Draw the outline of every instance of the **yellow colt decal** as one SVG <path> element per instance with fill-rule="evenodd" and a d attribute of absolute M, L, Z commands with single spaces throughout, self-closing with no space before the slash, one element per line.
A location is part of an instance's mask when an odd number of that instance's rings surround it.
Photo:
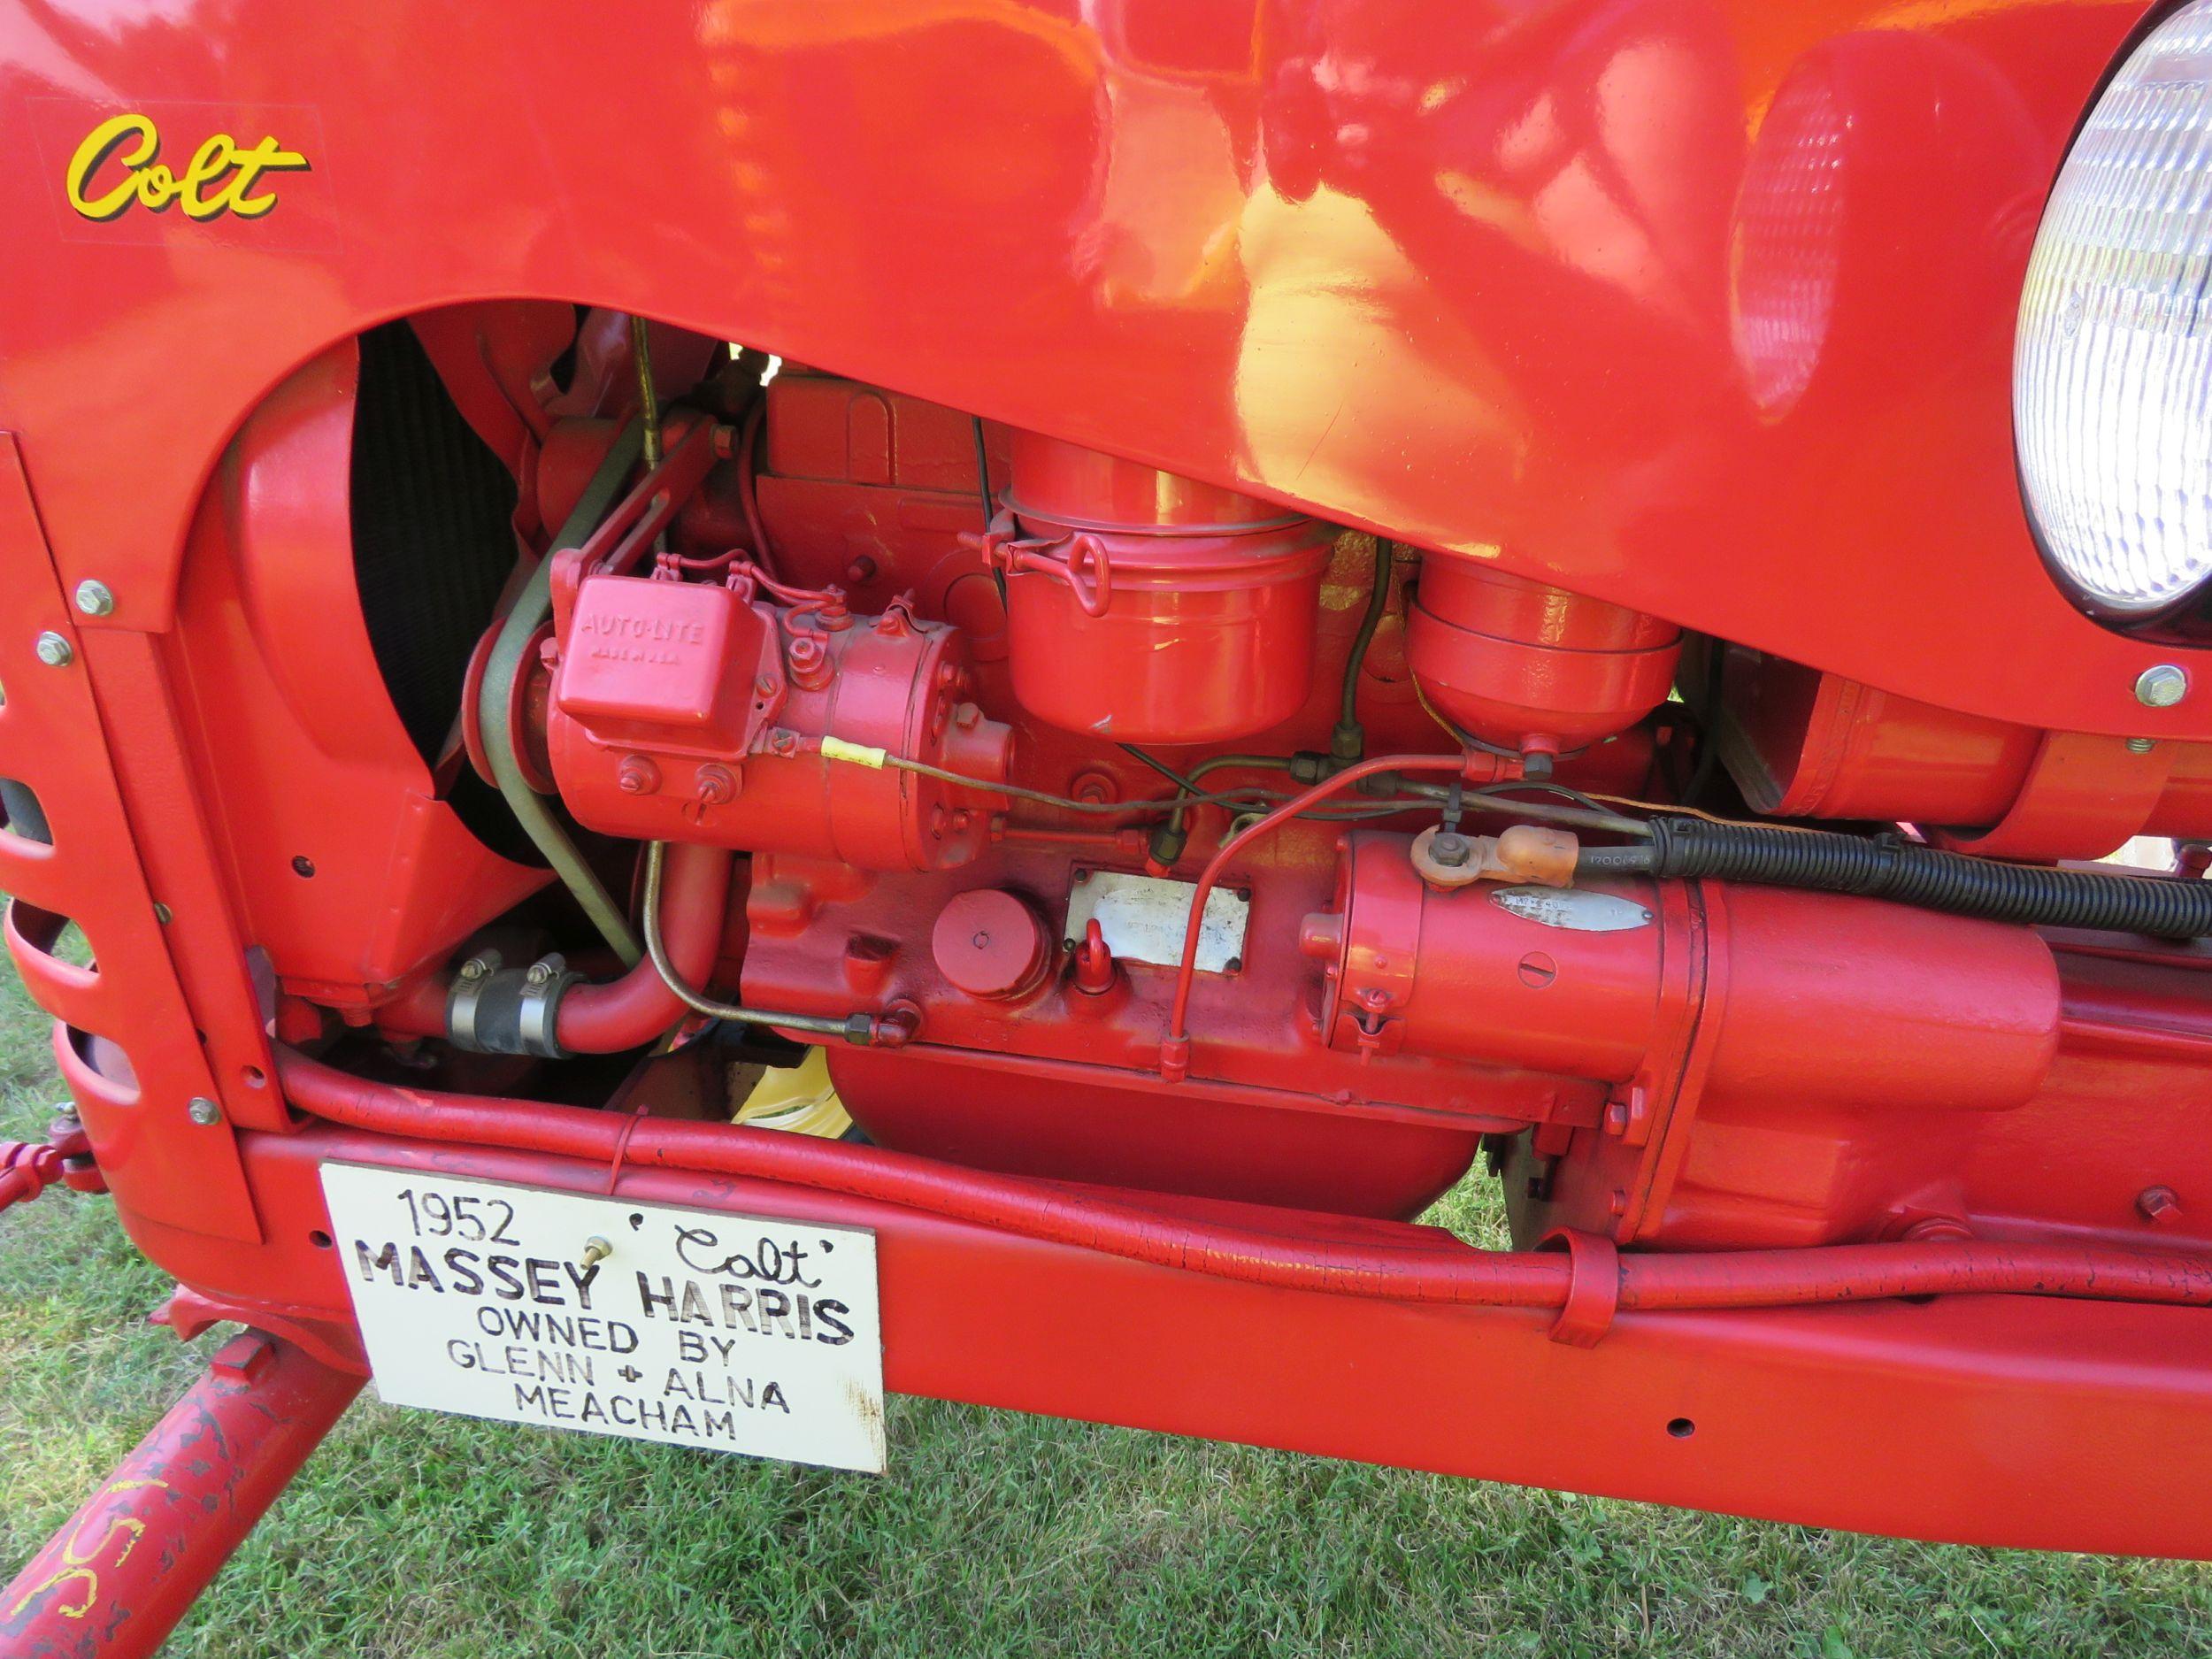
<path fill-rule="evenodd" d="M 209 220 L 227 213 L 241 219 L 258 219 L 277 205 L 278 196 L 268 173 L 310 169 L 303 154 L 282 148 L 273 136 L 265 136 L 250 148 L 242 148 L 229 134 L 215 133 L 203 141 L 180 174 L 157 159 L 163 140 L 153 119 L 141 112 L 113 116 L 95 127 L 78 146 L 66 169 L 65 186 L 69 204 L 83 218 L 101 223 L 116 219 L 135 202 L 155 214 L 177 205 L 188 219 Z"/>

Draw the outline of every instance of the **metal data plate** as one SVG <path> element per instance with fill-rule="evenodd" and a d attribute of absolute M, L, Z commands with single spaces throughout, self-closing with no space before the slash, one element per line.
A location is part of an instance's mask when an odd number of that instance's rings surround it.
<path fill-rule="evenodd" d="M 1515 915 L 1545 926 L 1578 932 L 1606 933 L 1637 929 L 1653 923 L 1653 911 L 1626 896 L 1590 889 L 1524 886 L 1494 890 L 1490 895 L 1492 903 Z"/>
<path fill-rule="evenodd" d="M 1097 919 L 1106 944 L 1117 960 L 1173 967 L 1179 964 L 1195 883 L 1138 874 L 1078 870 L 1071 887 L 1066 933 L 1071 948 L 1084 938 L 1088 921 Z M 1195 964 L 1198 972 L 1225 973 L 1241 963 L 1249 910 L 1249 900 L 1233 888 L 1217 886 L 1209 895 L 1203 914 Z"/>
<path fill-rule="evenodd" d="M 885 1468 L 882 1365 L 874 1233 L 863 1228 L 686 1210 L 405 1171 L 326 1164 L 321 1172 L 334 1238 L 380 1398 L 389 1403 L 874 1472 Z"/>

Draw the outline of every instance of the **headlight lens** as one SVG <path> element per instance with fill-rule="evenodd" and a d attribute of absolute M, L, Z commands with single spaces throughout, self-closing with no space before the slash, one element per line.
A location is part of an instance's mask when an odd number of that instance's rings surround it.
<path fill-rule="evenodd" d="M 2192 0 L 2143 41 L 2098 101 L 2064 165 L 2036 239 L 2023 297 L 2014 368 L 2016 442 L 2026 501 L 2047 555 L 2089 609 L 2116 617 L 2145 618 L 2175 607 L 2212 574 L 2212 0 Z"/>

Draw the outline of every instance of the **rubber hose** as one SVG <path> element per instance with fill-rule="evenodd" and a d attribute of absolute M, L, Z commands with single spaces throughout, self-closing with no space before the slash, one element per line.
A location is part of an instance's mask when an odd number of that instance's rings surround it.
<path fill-rule="evenodd" d="M 527 644 L 537 628 L 551 613 L 550 573 L 556 553 L 582 544 L 610 509 L 642 448 L 641 429 L 634 420 L 622 430 L 502 623 L 482 679 L 478 708 L 484 744 L 495 784 L 525 831 L 626 968 L 636 965 L 643 956 L 642 944 L 629 925 L 623 907 L 606 889 L 550 809 L 523 776 L 508 718 L 514 682 L 525 670 Z"/>
<path fill-rule="evenodd" d="M 1386 539 L 1377 538 L 1371 596 L 1348 654 L 1340 695 L 1340 717 L 1333 738 L 1333 757 L 1340 761 L 1356 760 L 1363 752 L 1363 735 L 1356 713 L 1359 677 L 1373 639 L 1387 607 L 1393 565 L 1391 545 Z"/>
<path fill-rule="evenodd" d="M 1630 846 L 1581 847 L 1577 856 L 1576 872 L 1578 876 L 1624 873 L 1648 874 L 1652 872 L 1653 853 L 1649 843 Z"/>
<path fill-rule="evenodd" d="M 1883 899 L 1930 910 L 2002 922 L 2130 933 L 2177 940 L 2212 933 L 2212 882 L 2181 878 L 2113 874 L 2002 863 L 1935 849 L 1888 835 L 1870 837 L 1660 818 L 1651 823 L 1649 872 L 1661 878 L 1705 877 Z"/>

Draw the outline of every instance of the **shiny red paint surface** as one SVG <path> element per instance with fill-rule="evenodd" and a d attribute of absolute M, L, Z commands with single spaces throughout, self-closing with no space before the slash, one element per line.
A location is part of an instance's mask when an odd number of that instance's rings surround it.
<path fill-rule="evenodd" d="M 1874 1531 L 1909 1521 L 1919 1535 L 1980 1543 L 2212 1556 L 2201 1505 L 2145 1498 L 2194 1489 L 2212 1364 L 2212 1332 L 2198 1310 L 1991 1297 L 1726 1313 L 1622 1314 L 1602 1344 L 1586 1350 L 1548 1340 L 1548 1309 L 1429 1307 L 1237 1283 L 1024 1239 L 888 1205 L 754 1180 L 635 1167 L 621 1171 L 615 1190 L 643 1200 L 877 1227 L 883 1278 L 887 1385 L 898 1391 L 1427 1469 Z M 327 1225 L 317 1171 L 325 1157 L 603 1193 L 608 1167 L 318 1128 L 291 1138 L 257 1137 L 250 1149 L 257 1193 L 300 1230 Z M 296 1308 L 344 1308 L 335 1252 L 290 1250 L 276 1279 Z M 1436 1235 L 1376 1222 L 1304 1217 L 1302 1239 L 1317 1249 L 1390 1248 Z M 1482 1402 L 1482 1411 L 1401 1409 L 1422 1401 Z M 1217 1204 L 1199 1218 L 1232 1221 L 1257 1213 Z"/>
<path fill-rule="evenodd" d="M 1277 727 L 1300 710 L 1313 683 L 1315 621 L 1335 534 L 1331 527 L 1247 497 L 1076 446 L 1019 432 L 1011 435 L 1006 511 L 983 541 L 1004 581 L 1009 652 L 1016 697 L 1036 718 L 1058 728 L 1125 742 L 1173 746 L 1229 742 Z"/>
<path fill-rule="evenodd" d="M 189 537 L 168 667 L 184 736 L 205 768 L 196 792 L 216 820 L 211 826 L 248 940 L 284 942 L 278 967 L 287 984 L 340 1006 L 373 1001 L 461 933 L 494 918 L 544 884 L 545 874 L 496 856 L 460 824 L 388 698 L 340 691 L 381 685 L 349 559 L 330 557 L 350 543 L 347 486 L 357 373 L 350 343 L 326 353 L 263 404 L 237 435 Z M 111 739 L 129 775 L 151 761 L 127 718 Z"/>
<path fill-rule="evenodd" d="M 284 1111 L 267 1079 L 273 1068 L 239 950 L 172 955 L 134 836 L 131 800 L 97 737 L 104 726 L 80 655 L 69 667 L 50 668 L 33 654 L 34 626 L 58 634 L 88 653 L 91 643 L 73 634 L 12 444 L 0 438 L 0 611 L 16 624 L 0 637 L 0 684 L 18 687 L 0 708 L 0 772 L 35 791 L 51 841 L 0 830 L 0 889 L 12 895 L 5 918 L 6 945 L 33 1000 L 57 1019 L 55 1056 L 106 1171 L 141 1225 L 171 1225 L 249 1244 L 265 1236 L 248 1197 L 230 1127 L 190 1124 L 180 1103 L 196 1097 L 220 1102 L 234 1123 L 280 1123 Z M 90 954 L 88 964 L 55 949 L 73 920 Z M 210 910 L 223 904 L 222 890 L 207 872 L 196 891 Z M 201 932 L 212 935 L 228 919 L 218 913 Z M 207 1020 L 211 1041 L 196 1041 L 195 1025 Z M 154 703 L 142 723 L 165 708 Z"/>
<path fill-rule="evenodd" d="M 2012 480 L 2008 374 L 2014 303 L 2039 206 L 2085 101 L 2146 6 L 2135 0 L 1896 9 L 1870 0 L 1578 0 L 1578 4 L 1287 7 L 1124 0 L 1086 14 L 1056 4 L 684 6 L 624 17 L 620 50 L 594 52 L 594 96 L 561 96 L 607 13 L 581 0 L 514 13 L 421 8 L 300 27 L 272 0 L 220 11 L 183 4 L 102 18 L 24 7 L 0 15 L 0 127 L 22 160 L 0 182 L 16 252 L 0 282 L 0 424 L 21 437 L 66 580 L 98 574 L 120 595 L 111 629 L 159 627 L 171 613 L 185 527 L 217 450 L 252 402 L 293 367 L 371 320 L 454 299 L 527 294 L 606 302 L 1460 553 L 1943 705 L 2054 728 L 2212 735 L 2212 695 L 2148 712 L 2129 689 L 2156 653 L 2101 630 L 2066 603 L 2039 567 Z M 143 99 L 182 155 L 224 123 L 309 155 L 264 219 L 198 222 L 132 208 L 104 226 L 74 217 L 61 193 L 71 137 Z M 84 352 L 142 374 L 85 375 Z"/>
<path fill-rule="evenodd" d="M 1695 893 L 1706 925 L 1693 926 L 1662 884 L 1578 882 L 1572 895 L 1540 895 L 1484 884 L 1439 892 L 1416 875 L 1400 836 L 1359 833 L 1351 836 L 1333 922 L 1345 941 L 1323 1025 L 1338 1048 L 1375 1047 L 1664 1087 L 1652 1073 L 1666 1024 L 1678 1014 L 1663 989 L 1673 960 L 1690 957 L 1701 986 L 1689 1015 L 1713 1051 L 1703 1086 L 1717 1094 L 1750 1094 L 1785 1121 L 1816 1105 L 1846 1102 L 1895 1110 L 2005 1110 L 2031 1099 L 2043 1080 L 2057 1043 L 2061 990 L 2049 949 L 2034 932 L 1841 896 L 1704 882 Z M 1596 912 L 1585 930 L 1548 923 L 1537 904 Z M 1727 931 L 1717 944 L 1712 916 L 1724 908 Z M 1823 1056 L 1816 1076 L 1805 1076 L 1807 1055 Z"/>
<path fill-rule="evenodd" d="M 772 393 L 757 507 L 787 580 L 849 585 L 866 617 L 905 590 L 968 640 L 986 710 L 1017 719 L 1012 646 L 981 552 L 968 409 L 1000 473 L 1011 426 L 1141 464 L 1102 470 L 1191 524 L 1248 495 L 1657 618 L 1635 643 L 1701 629 L 1934 709 L 1886 735 L 2016 847 L 2121 776 L 2149 818 L 2177 746 L 2101 770 L 2126 734 L 2212 738 L 2212 690 L 2154 713 L 2129 694 L 2154 654 L 2082 618 L 2042 573 L 2012 480 L 2007 387 L 2013 303 L 2041 200 L 2083 102 L 2145 7 L 2139 0 L 1895 6 L 1868 0 L 1594 0 L 1375 5 L 709 4 L 626 14 L 577 100 L 579 55 L 610 32 L 605 7 L 406 11 L 308 27 L 269 0 L 174 4 L 96 20 L 23 4 L 0 11 L 0 218 L 17 239 L 0 276 L 0 775 L 33 784 L 53 819 L 53 847 L 0 836 L 12 953 L 62 1030 L 58 1056 L 134 1240 L 198 1294 L 342 1342 L 345 1312 L 311 1171 L 327 1152 L 568 1185 L 608 1179 L 561 1163 L 298 1129 L 270 1082 L 269 1021 L 309 1041 L 405 984 L 395 1033 L 436 1030 L 447 949 L 541 884 L 465 833 L 382 698 L 341 556 L 353 334 L 384 318 L 502 296 L 554 303 L 444 311 L 422 332 L 458 403 L 519 479 L 525 541 L 565 517 L 605 429 L 567 419 L 621 414 L 625 343 L 595 319 L 565 392 L 542 397 L 578 298 L 668 319 L 667 373 L 731 337 L 799 360 Z M 1301 923 L 1331 900 L 1334 832 L 1304 826 L 1253 849 L 1253 960 L 1194 979 L 1180 1080 L 1160 1085 L 1171 970 L 1094 963 L 1102 986 L 1059 981 L 1053 928 L 1078 867 L 1143 868 L 1143 836 L 1014 815 L 957 874 L 810 844 L 752 864 L 743 966 L 723 976 L 758 1005 L 835 1014 L 904 998 L 921 1010 L 916 1048 L 839 1053 L 837 1079 L 880 1138 L 1001 1170 L 1338 1211 L 1409 1212 L 1466 1167 L 1481 1133 L 1533 1126 L 1506 1164 L 1525 1221 L 1665 1244 L 1855 1241 L 1927 1223 L 1998 1238 L 2202 1240 L 2203 955 L 2072 941 L 2059 991 L 2032 934 L 1963 935 L 1668 885 L 1636 949 L 1495 953 L 1492 932 L 1432 938 L 1419 894 L 1392 907 L 1430 971 L 1422 1041 L 1394 1049 L 1332 1027 Z M 1633 1317 L 1588 1351 L 1548 1342 L 1535 1317 L 1346 1302 L 1211 1280 L 810 1193 L 657 1176 L 635 1190 L 846 1217 L 883 1227 L 894 1386 L 1425 1466 L 1978 1540 L 2212 1554 L 2194 1509 L 2136 1502 L 2116 1480 L 2189 1486 L 2212 1361 L 2193 1314 L 1972 1300 L 1781 1315 Z M 221 125 L 310 156 L 263 218 L 73 214 L 60 192 L 73 145 L 119 109 L 143 108 L 178 161 Z M 1323 574 L 1306 701 L 1255 747 L 1305 747 L 1326 733 L 1374 548 L 1346 536 Z M 1162 788 L 1100 735 L 1022 721 L 1019 776 L 1105 803 Z M 1357 686 L 1371 756 L 1440 746 L 1408 678 L 1401 604 Z M 1042 919 L 1019 961 L 979 976 L 933 925 L 987 891 Z M 673 1018 L 664 987 L 635 976 L 567 1005 L 613 1047 Z M 1586 787 L 1647 795 L 1657 737 L 1643 730 L 1562 764 Z M 728 859 L 710 854 L 678 953 L 706 984 Z M 1571 1033 L 1534 1055 L 1484 1045 L 1534 995 Z M 1030 1319 L 1019 1343 L 945 1315 L 979 1282 Z M 760 539 L 714 474 L 677 527 Z M 1447 1391 L 1523 1427 L 1470 1438 L 1461 1414 L 1365 1409 Z M 1796 1070 L 1844 1041 L 1852 1098 L 1796 1085 Z M 1296 1238 L 1403 1240 L 1342 1215 L 1282 1218 Z M 1355 965 L 1415 983 L 1399 935 Z M 64 917 L 82 925 L 96 969 L 54 952 Z M 72 611 L 83 578 L 113 590 L 112 615 Z M 30 655 L 49 627 L 77 652 L 61 670 Z M 1208 808 L 1187 874 L 1228 831 Z M 911 699 L 894 684 L 876 713 L 896 733 Z M 2147 1166 L 2179 1196 L 2146 1208 Z M 635 803 L 605 774 L 609 823 Z"/>

